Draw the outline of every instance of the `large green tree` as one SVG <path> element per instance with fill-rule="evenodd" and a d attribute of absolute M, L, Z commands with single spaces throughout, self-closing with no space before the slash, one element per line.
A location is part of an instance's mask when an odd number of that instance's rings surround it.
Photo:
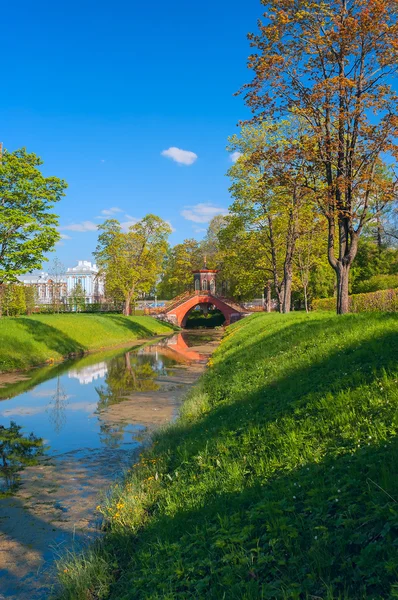
<path fill-rule="evenodd" d="M 95 254 L 100 269 L 105 278 L 106 296 L 116 299 L 124 298 L 124 314 L 129 315 L 131 306 L 140 294 L 149 292 L 157 283 L 161 272 L 164 259 L 168 249 L 168 238 L 171 233 L 171 228 L 169 224 L 157 216 L 150 214 L 124 232 L 119 222 L 113 219 L 105 221 L 99 228 L 100 232 L 97 248 Z"/>
<path fill-rule="evenodd" d="M 192 288 L 193 280 L 192 270 L 202 267 L 203 261 L 203 255 L 202 255 L 199 242 L 194 239 L 186 239 L 181 244 L 177 244 L 169 250 L 164 264 L 162 277 L 158 287 L 158 294 L 161 298 L 170 299 Z"/>
<path fill-rule="evenodd" d="M 18 275 L 22 274 L 41 267 L 45 257 L 45 253 L 52 250 L 60 237 L 58 230 L 58 216 L 52 212 L 55 203 L 64 196 L 67 185 L 64 181 L 56 177 L 45 177 L 39 168 L 43 163 L 41 159 L 33 153 L 28 153 L 25 148 L 12 152 L 5 151 L 0 158 L 0 284 L 15 281 Z"/>

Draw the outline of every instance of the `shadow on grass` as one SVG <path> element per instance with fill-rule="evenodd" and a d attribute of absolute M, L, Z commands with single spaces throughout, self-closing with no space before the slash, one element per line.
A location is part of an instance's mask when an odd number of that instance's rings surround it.
<path fill-rule="evenodd" d="M 33 339 L 46 345 L 48 349 L 52 350 L 65 357 L 75 353 L 81 353 L 86 352 L 87 348 L 58 329 L 57 328 L 44 323 L 38 320 L 20 317 L 17 324 L 21 324 L 28 332 Z"/>
<path fill-rule="evenodd" d="M 191 423 L 182 420 L 161 436 L 160 444 L 165 447 L 183 446 L 183 452 L 170 457 L 170 469 L 177 468 L 180 461 L 197 455 L 212 441 L 216 442 L 226 433 L 243 443 L 248 453 L 255 452 L 259 437 L 266 435 L 265 427 L 275 425 L 281 435 L 284 428 L 285 438 L 298 421 L 305 427 L 315 418 L 327 426 L 327 419 L 335 415 L 338 403 L 342 412 L 346 406 L 346 392 L 352 394 L 358 389 L 380 379 L 384 372 L 398 372 L 398 330 L 362 340 L 318 359 L 312 359 L 310 365 L 294 366 L 294 361 L 278 376 L 277 370 L 273 373 L 264 372 L 259 366 L 264 362 L 265 352 L 258 352 L 258 360 L 254 359 L 248 347 L 233 352 L 233 357 L 227 358 L 221 367 L 216 367 L 204 376 L 204 388 L 211 397 L 212 407 L 209 413 Z M 232 371 L 233 366 L 248 359 L 248 355 L 252 358 L 244 373 L 244 379 L 241 383 Z M 290 330 L 276 333 L 278 345 L 284 347 L 293 334 Z M 298 323 L 290 328 L 303 334 L 306 326 Z M 380 408 L 368 406 L 370 416 Z M 306 440 L 303 434 L 302 443 L 311 446 L 311 440 Z M 330 431 L 331 439 L 336 437 L 336 431 Z M 311 333 L 308 337 L 308 347 L 311 342 Z M 314 331 L 312 341 L 318 337 Z"/>
<path fill-rule="evenodd" d="M 396 433 L 398 346 L 398 317 L 382 317 L 373 319 L 365 330 L 358 327 L 358 318 L 288 321 L 280 329 L 259 334 L 248 323 L 245 337 L 224 344 L 221 355 L 215 355 L 214 366 L 203 378 L 202 387 L 209 393 L 211 410 L 191 423 L 187 417 L 157 437 L 156 456 L 160 458 L 163 474 L 171 474 L 172 482 L 163 476 L 161 493 L 153 505 L 145 507 L 148 518 L 136 535 L 109 533 L 101 550 L 122 574 L 109 597 L 115 599 L 203 598 L 236 600 L 273 599 L 373 599 L 397 597 L 398 563 L 396 552 L 398 528 L 398 444 Z M 356 320 L 357 328 L 352 334 L 346 327 Z"/>
<path fill-rule="evenodd" d="M 141 338 L 153 337 L 156 333 L 152 330 L 146 327 L 141 323 L 139 323 L 128 317 L 120 315 L 119 316 L 113 315 L 107 315 L 107 319 L 115 323 L 119 327 L 125 328 L 132 332 L 136 337 Z M 170 325 L 170 334 L 174 333 L 174 328 Z M 166 327 L 170 324 L 164 324 Z"/>
<path fill-rule="evenodd" d="M 196 510 L 180 511 L 172 517 L 159 516 L 135 536 L 112 535 L 108 540 L 108 550 L 111 554 L 116 547 L 119 567 L 125 575 L 115 584 L 110 599 L 170 598 L 237 599 L 321 598 L 374 599 L 395 597 L 398 563 L 395 546 L 398 535 L 398 441 L 395 437 L 390 443 L 363 447 L 354 454 L 325 460 L 321 463 L 300 468 L 289 474 L 271 478 L 265 485 L 255 485 L 237 493 L 222 493 Z"/>

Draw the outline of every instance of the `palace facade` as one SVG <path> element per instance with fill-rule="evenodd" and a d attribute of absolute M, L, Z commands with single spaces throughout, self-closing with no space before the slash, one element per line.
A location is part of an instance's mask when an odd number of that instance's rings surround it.
<path fill-rule="evenodd" d="M 85 292 L 85 300 L 86 304 L 98 303 L 104 301 L 104 282 L 102 278 L 98 276 L 98 269 L 96 264 L 84 260 L 78 262 L 75 267 L 68 268 L 66 272 L 55 276 L 45 272 L 37 274 L 28 274 L 19 276 L 19 281 L 25 285 L 37 287 L 37 297 L 40 304 L 49 304 L 56 300 L 66 303 L 73 292 L 76 285 L 80 284 Z"/>

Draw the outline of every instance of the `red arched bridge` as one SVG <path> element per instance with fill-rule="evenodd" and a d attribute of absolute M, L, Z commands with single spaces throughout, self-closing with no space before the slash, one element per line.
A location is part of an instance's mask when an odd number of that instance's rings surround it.
<path fill-rule="evenodd" d="M 146 309 L 146 313 L 156 317 L 160 319 L 168 321 L 180 327 L 185 327 L 190 312 L 199 305 L 205 312 L 210 305 L 216 308 L 225 316 L 225 324 L 227 325 L 240 319 L 248 312 L 245 308 L 234 301 L 217 295 L 214 291 L 204 290 L 197 290 L 187 292 L 175 298 L 162 307 Z"/>

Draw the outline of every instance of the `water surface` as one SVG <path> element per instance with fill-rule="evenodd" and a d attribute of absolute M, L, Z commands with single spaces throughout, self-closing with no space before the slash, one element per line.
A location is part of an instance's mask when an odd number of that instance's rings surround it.
<path fill-rule="evenodd" d="M 180 334 L 140 347 L 90 355 L 80 359 L 19 374 L 0 376 L 0 424 L 8 426 L 12 420 L 22 427 L 25 434 L 32 433 L 44 439 L 47 448 L 45 455 L 38 465 L 26 468 L 22 473 L 20 489 L 11 497 L 0 499 L 0 598 L 30 600 L 47 598 L 53 577 L 53 563 L 56 556 L 98 534 L 98 519 L 94 510 L 111 483 L 120 476 L 148 437 L 148 432 L 175 418 L 181 400 L 203 369 L 209 355 L 217 344 L 217 334 L 210 337 L 208 332 L 203 339 L 200 333 Z"/>

